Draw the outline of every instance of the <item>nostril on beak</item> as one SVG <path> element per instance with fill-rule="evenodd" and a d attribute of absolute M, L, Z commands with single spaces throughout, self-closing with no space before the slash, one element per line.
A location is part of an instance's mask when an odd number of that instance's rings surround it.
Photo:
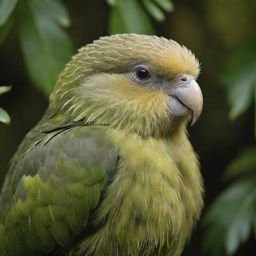
<path fill-rule="evenodd" d="M 186 75 L 181 75 L 180 79 L 183 83 L 184 82 L 188 81 L 188 76 Z"/>

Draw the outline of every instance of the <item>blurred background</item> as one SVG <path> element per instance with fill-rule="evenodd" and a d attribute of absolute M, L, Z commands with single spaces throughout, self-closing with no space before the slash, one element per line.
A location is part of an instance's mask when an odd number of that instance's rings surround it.
<path fill-rule="evenodd" d="M 228 255 L 245 256 L 255 255 L 256 219 L 256 82 L 256 0 L 108 0 L 62 0 L 0 0 L 0 87 L 0 148 L 0 182 L 1 184 L 8 167 L 8 162 L 16 150 L 23 137 L 39 120 L 47 106 L 48 98 L 59 73 L 77 49 L 99 37 L 115 33 L 132 32 L 147 34 L 154 34 L 175 40 L 191 49 L 200 60 L 202 70 L 198 81 L 204 94 L 204 109 L 200 119 L 189 131 L 192 143 L 200 158 L 206 190 L 204 211 L 200 222 L 193 234 L 192 239 L 183 254 L 185 256 L 205 255 L 222 256 Z"/>

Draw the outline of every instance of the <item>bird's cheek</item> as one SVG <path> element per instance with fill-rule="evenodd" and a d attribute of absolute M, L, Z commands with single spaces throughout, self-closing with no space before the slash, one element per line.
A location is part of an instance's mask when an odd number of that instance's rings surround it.
<path fill-rule="evenodd" d="M 190 109 L 180 102 L 177 98 L 170 96 L 169 99 L 169 106 L 172 113 L 175 117 L 182 117 L 187 115 L 192 114 Z"/>

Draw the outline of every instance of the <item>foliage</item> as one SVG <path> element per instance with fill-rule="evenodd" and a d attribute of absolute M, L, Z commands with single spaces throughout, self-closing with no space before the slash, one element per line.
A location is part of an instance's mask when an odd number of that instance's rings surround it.
<path fill-rule="evenodd" d="M 160 22 L 164 21 L 165 17 L 164 13 L 163 12 L 156 4 L 158 4 L 163 10 L 167 12 L 171 12 L 173 9 L 173 7 L 172 2 L 171 2 L 168 0 L 153 0 L 155 1 L 149 0 L 142 0 L 142 2 L 144 5 L 146 9 L 150 14 L 153 17 L 159 22 Z"/>
<path fill-rule="evenodd" d="M 154 30 L 149 18 L 146 12 L 144 11 L 143 6 L 148 12 L 151 16 L 159 22 L 163 21 L 165 18 L 164 12 L 160 8 L 167 12 L 171 12 L 173 9 L 172 1 L 168 0 L 141 0 L 141 3 L 137 0 L 106 0 L 109 5 L 112 6 L 109 22 L 109 34 L 124 33 L 131 33 L 150 34 L 154 34 Z"/>
<path fill-rule="evenodd" d="M 239 51 L 234 53 L 226 63 L 226 70 L 222 77 L 223 82 L 226 88 L 228 97 L 228 101 L 231 107 L 230 116 L 231 120 L 235 119 L 246 111 L 251 105 L 253 101 L 255 106 L 256 106 L 256 56 L 255 39 L 253 39 Z M 254 109 L 255 115 L 255 137 L 256 135 L 256 108 Z"/>
<path fill-rule="evenodd" d="M 11 120 L 8 114 L 5 110 L 0 107 L 0 122 L 7 124 L 10 124 Z M 8 92 L 11 88 L 10 86 L 0 86 L 0 95 Z"/>
<path fill-rule="evenodd" d="M 112 8 L 110 16 L 109 33 L 112 34 L 128 32 L 140 33 L 149 34 L 154 34 L 153 29 L 149 19 L 145 13 L 143 12 L 142 8 L 138 2 L 139 1 L 133 0 L 121 0 L 123 1 L 118 1 Z"/>
<path fill-rule="evenodd" d="M 256 147 L 250 147 L 242 150 L 238 157 L 234 159 L 233 160 L 228 166 L 224 176 L 226 180 L 231 180 L 237 178 L 238 178 L 243 175 L 249 175 L 256 171 Z"/>
<path fill-rule="evenodd" d="M 208 226 L 204 238 L 204 249 L 211 255 L 223 255 L 223 251 L 224 249 L 229 256 L 235 253 L 240 245 L 242 243 L 249 239 L 249 237 L 253 229 L 256 236 L 256 168 L 253 173 L 245 177 L 241 177 L 229 186 L 215 201 L 209 210 L 204 222 Z"/>
<path fill-rule="evenodd" d="M 29 75 L 35 86 L 36 86 L 47 95 L 50 93 L 56 81 L 59 74 L 62 70 L 64 66 L 69 59 L 73 52 L 72 42 L 63 30 L 62 27 L 66 27 L 70 25 L 70 20 L 66 10 L 59 0 L 25 0 L 21 1 L 13 0 L 0 0 L 0 43 L 3 43 L 7 36 L 13 23 L 17 24 L 19 31 L 19 38 L 24 59 Z"/>
<path fill-rule="evenodd" d="M 6 23 L 9 17 L 13 11 L 17 3 L 17 0 L 1 0 L 0 3 L 0 26 L 1 26 Z"/>
<path fill-rule="evenodd" d="M 224 176 L 227 181 L 231 183 L 217 198 L 210 208 L 203 222 L 207 227 L 204 238 L 204 250 L 210 254 L 216 256 L 222 255 L 223 250 L 227 255 L 234 255 L 241 244 L 248 241 L 253 230 L 256 237 L 256 145 L 242 150 L 238 157 L 234 158 L 228 166 Z M 256 55 L 255 40 L 251 40 L 248 45 L 244 47 L 239 51 L 235 52 L 226 63 L 226 69 L 222 76 L 222 80 L 227 91 L 228 101 L 231 107 L 229 116 L 232 121 L 248 110 L 252 102 L 256 105 Z M 254 110 L 255 127 L 254 128 L 256 137 L 256 107 Z"/>

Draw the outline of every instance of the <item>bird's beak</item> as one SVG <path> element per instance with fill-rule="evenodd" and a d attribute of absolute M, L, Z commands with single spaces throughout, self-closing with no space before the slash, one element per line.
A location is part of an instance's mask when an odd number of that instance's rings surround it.
<path fill-rule="evenodd" d="M 185 74 L 184 74 L 182 75 L 181 75 L 174 80 L 176 80 L 174 86 L 172 90 L 172 94 L 178 101 L 189 109 L 192 113 L 192 120 L 191 125 L 193 125 L 198 119 L 202 111 L 203 103 L 203 98 L 201 90 L 198 84 L 193 77 Z"/>

